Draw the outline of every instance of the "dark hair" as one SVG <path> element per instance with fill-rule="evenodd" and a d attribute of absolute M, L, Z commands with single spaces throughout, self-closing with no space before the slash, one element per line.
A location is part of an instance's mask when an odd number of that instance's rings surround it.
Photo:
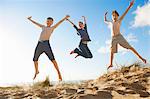
<path fill-rule="evenodd" d="M 79 21 L 79 23 L 83 24 L 83 22 Z"/>
<path fill-rule="evenodd" d="M 52 20 L 53 22 L 53 18 L 52 17 L 48 17 L 47 20 Z"/>
<path fill-rule="evenodd" d="M 113 13 L 111 14 L 116 13 L 119 17 L 119 13 L 115 10 L 111 12 Z"/>

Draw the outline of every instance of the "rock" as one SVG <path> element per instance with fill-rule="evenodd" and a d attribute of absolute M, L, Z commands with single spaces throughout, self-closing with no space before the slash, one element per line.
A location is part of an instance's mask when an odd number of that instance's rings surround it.
<path fill-rule="evenodd" d="M 147 73 L 143 74 L 144 79 L 146 77 L 150 77 L 150 72 L 145 72 Z"/>
<path fill-rule="evenodd" d="M 91 94 L 84 94 L 86 95 L 81 95 L 76 98 L 77 99 L 103 99 L 98 96 Z"/>
<path fill-rule="evenodd" d="M 113 99 L 149 99 L 150 97 L 150 68 L 142 68 L 135 65 L 131 65 L 131 67 L 124 67 L 120 70 L 117 70 L 113 72 L 110 72 L 106 74 L 95 80 L 86 81 L 82 83 L 67 84 L 67 83 L 60 84 L 52 87 L 46 86 L 45 87 L 39 86 L 31 87 L 30 85 L 28 88 L 24 87 L 23 88 L 21 87 L 5 87 L 7 88 L 0 87 L 0 99 Z"/>
<path fill-rule="evenodd" d="M 124 78 L 129 79 L 133 77 L 134 76 L 127 76 Z"/>
<path fill-rule="evenodd" d="M 35 94 L 38 94 L 36 96 L 40 98 L 45 99 L 54 98 L 58 96 L 57 92 L 50 91 L 44 92 L 42 90 L 40 94 L 39 92 Z"/>
<path fill-rule="evenodd" d="M 111 91 L 115 89 L 114 87 L 107 87 L 102 90 L 106 90 Z"/>
<path fill-rule="evenodd" d="M 146 90 L 146 88 L 140 84 L 138 83 L 131 83 L 130 86 L 131 89 L 136 90 Z"/>
<path fill-rule="evenodd" d="M 23 92 L 17 92 L 12 96 L 17 96 L 21 97 L 25 95 L 25 93 Z"/>
<path fill-rule="evenodd" d="M 86 94 L 96 94 L 96 92 L 97 91 L 93 90 L 93 88 L 86 88 L 85 91 Z"/>
<path fill-rule="evenodd" d="M 96 95 L 90 94 L 81 95 L 76 99 L 112 99 L 113 96 L 112 96 L 110 92 L 104 91 L 98 91 Z"/>
<path fill-rule="evenodd" d="M 120 78 L 116 78 L 114 81 L 116 82 L 121 81 L 123 80 Z"/>
<path fill-rule="evenodd" d="M 137 94 L 136 91 L 131 90 L 127 90 L 126 89 L 125 94 Z"/>
<path fill-rule="evenodd" d="M 95 86 L 94 88 L 93 86 L 93 91 L 95 91 L 99 89 L 99 88 Z"/>
<path fill-rule="evenodd" d="M 114 79 L 112 78 L 108 78 L 107 81 L 112 81 Z"/>
<path fill-rule="evenodd" d="M 116 90 L 116 92 L 122 95 L 125 95 L 125 91 L 123 90 Z"/>
<path fill-rule="evenodd" d="M 98 90 L 97 95 L 99 98 L 100 99 L 112 99 L 113 95 L 112 97 L 111 92 L 105 91 L 99 91 Z"/>
<path fill-rule="evenodd" d="M 7 99 L 9 98 L 3 95 L 0 95 L 0 99 Z"/>
<path fill-rule="evenodd" d="M 85 92 L 85 90 L 80 90 L 82 91 L 78 91 L 77 94 L 84 94 Z"/>
<path fill-rule="evenodd" d="M 30 93 L 25 94 L 22 98 L 27 98 L 32 96 L 32 94 Z"/>
<path fill-rule="evenodd" d="M 128 83 L 121 83 L 121 86 L 126 87 L 130 86 L 129 85 Z"/>
<path fill-rule="evenodd" d="M 73 94 L 77 93 L 77 89 L 65 89 L 65 94 Z"/>
<path fill-rule="evenodd" d="M 129 67 L 122 67 L 121 70 L 122 73 L 125 74 L 129 72 Z"/>
<path fill-rule="evenodd" d="M 148 97 L 150 96 L 149 92 L 145 91 L 138 91 L 137 93 L 141 94 L 140 95 L 140 97 L 145 97 L 143 98 Z"/>

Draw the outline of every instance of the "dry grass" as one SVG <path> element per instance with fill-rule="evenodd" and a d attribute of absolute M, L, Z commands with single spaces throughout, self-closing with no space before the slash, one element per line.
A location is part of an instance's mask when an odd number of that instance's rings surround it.
<path fill-rule="evenodd" d="M 35 85 L 34 83 L 32 87 L 34 88 L 39 87 L 51 87 L 52 85 L 51 86 L 50 82 L 48 75 L 45 80 L 40 82 L 36 82 Z"/>

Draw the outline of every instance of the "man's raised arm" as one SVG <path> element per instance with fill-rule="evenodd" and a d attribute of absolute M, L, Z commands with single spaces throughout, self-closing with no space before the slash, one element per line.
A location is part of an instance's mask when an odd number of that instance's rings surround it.
<path fill-rule="evenodd" d="M 109 24 L 110 21 L 107 20 L 107 13 L 109 12 L 106 12 L 104 16 L 104 22 L 107 24 Z"/>
<path fill-rule="evenodd" d="M 43 27 L 45 25 L 39 24 L 40 23 L 33 21 L 35 20 L 30 19 L 33 17 L 31 16 L 27 18 L 29 20 L 33 23 L 39 27 Z"/>
<path fill-rule="evenodd" d="M 63 21 L 70 17 L 71 16 L 67 15 L 65 17 L 53 26 L 55 28 L 59 26 Z"/>
<path fill-rule="evenodd" d="M 133 5 L 134 4 L 134 0 L 132 0 L 130 3 L 130 4 L 124 13 L 120 18 L 120 20 L 122 20 L 128 12 Z"/>

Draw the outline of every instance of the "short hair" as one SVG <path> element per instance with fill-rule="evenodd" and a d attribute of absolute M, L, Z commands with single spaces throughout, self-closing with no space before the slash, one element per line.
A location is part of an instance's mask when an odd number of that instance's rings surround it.
<path fill-rule="evenodd" d="M 83 22 L 79 21 L 79 23 L 83 24 Z"/>
<path fill-rule="evenodd" d="M 51 17 L 48 17 L 47 20 L 53 20 L 51 21 L 55 20 Z"/>
<path fill-rule="evenodd" d="M 115 10 L 111 12 L 113 13 L 111 14 L 116 13 L 119 17 L 119 13 Z"/>

